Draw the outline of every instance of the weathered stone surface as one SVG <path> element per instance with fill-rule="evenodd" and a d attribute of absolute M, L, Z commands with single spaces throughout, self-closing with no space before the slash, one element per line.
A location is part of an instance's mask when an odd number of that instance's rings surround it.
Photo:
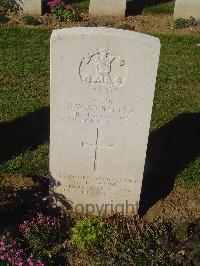
<path fill-rule="evenodd" d="M 12 1 L 7 0 L 7 2 L 10 2 L 10 4 L 11 8 L 22 12 L 29 15 L 42 15 L 42 2 L 45 2 L 42 0 L 16 0 L 11 2 Z"/>
<path fill-rule="evenodd" d="M 200 0 L 176 0 L 175 4 L 174 15 L 174 19 L 181 18 L 183 18 L 187 19 L 191 17 L 191 16 L 195 18 L 196 20 L 200 20 Z"/>
<path fill-rule="evenodd" d="M 90 16 L 98 17 L 99 16 L 114 16 L 123 17 L 125 16 L 126 6 L 126 0 L 90 0 L 90 4 L 89 11 Z"/>
<path fill-rule="evenodd" d="M 51 111 L 50 156 L 50 171 L 55 185 L 54 192 L 65 197 L 75 211 L 99 214 L 116 212 L 127 213 L 136 212 L 140 196 L 146 152 L 154 93 L 160 46 L 159 39 L 143 34 L 121 30 L 101 28 L 73 28 L 53 31 L 51 38 L 51 100 L 50 107 Z"/>

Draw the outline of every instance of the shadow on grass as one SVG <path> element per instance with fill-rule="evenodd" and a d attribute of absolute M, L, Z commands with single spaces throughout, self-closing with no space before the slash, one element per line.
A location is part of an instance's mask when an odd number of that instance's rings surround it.
<path fill-rule="evenodd" d="M 134 15 L 141 14 L 144 8 L 147 7 L 155 6 L 160 4 L 165 3 L 172 2 L 172 0 L 133 0 L 128 2 L 127 1 L 126 14 L 127 15 Z"/>
<path fill-rule="evenodd" d="M 149 139 L 144 174 L 140 205 L 140 215 L 144 215 L 151 206 L 161 199 L 166 197 L 172 190 L 174 185 L 175 179 L 180 172 L 190 163 L 200 156 L 200 113 L 186 113 L 180 115 L 176 118 L 165 125 L 161 128 L 151 133 Z"/>
<path fill-rule="evenodd" d="M 46 212 L 51 209 L 49 202 L 42 199 L 48 195 L 48 184 L 49 182 L 47 178 L 33 177 L 34 181 L 38 184 L 30 188 L 26 188 L 20 187 L 18 189 L 14 189 L 11 185 L 1 186 L 0 189 L 0 230 L 2 230 L 8 226 L 12 225 L 14 227 L 21 222 L 24 215 L 32 214 L 43 211 Z M 3 178 L 0 174 L 0 179 L 3 180 Z"/>
<path fill-rule="evenodd" d="M 162 127 L 150 133 L 146 159 L 140 206 L 140 215 L 145 214 L 148 209 L 159 200 L 166 197 L 172 190 L 174 185 L 175 179 L 180 172 L 190 163 L 200 156 L 200 113 L 186 113 L 180 115 Z M 33 113 L 30 113 L 23 117 L 10 122 L 0 123 L 0 137 L 1 143 L 0 162 L 3 163 L 15 156 L 19 155 L 28 149 L 35 149 L 40 145 L 49 139 L 49 107 L 44 107 Z M 34 206 L 35 205 L 34 200 L 43 198 L 41 196 L 35 196 L 35 191 L 26 190 L 19 192 L 18 197 L 19 201 L 25 198 L 32 200 Z M 56 194 L 54 196 L 55 200 L 63 202 L 70 209 L 69 203 L 64 195 Z M 47 196 L 48 191 L 48 184 L 46 183 L 45 187 L 38 190 L 43 191 L 44 189 Z M 53 185 L 58 185 L 54 179 L 51 183 Z"/>
<path fill-rule="evenodd" d="M 18 155 L 29 149 L 33 150 L 35 149 L 49 139 L 49 107 L 43 107 L 35 112 L 29 113 L 23 117 L 17 119 L 13 121 L 6 122 L 0 123 L 0 141 L 1 145 L 0 154 L 0 164 L 4 163 L 9 160 L 14 156 Z"/>
<path fill-rule="evenodd" d="M 10 185 L 2 186 L 0 182 L 0 229 L 12 224 L 12 226 L 19 224 L 23 220 L 23 216 L 32 213 L 41 212 L 55 212 L 55 208 L 51 208 L 57 203 L 60 202 L 69 210 L 72 208 L 65 196 L 54 192 L 49 196 L 49 178 L 40 177 L 36 176 L 32 176 L 33 181 L 37 184 L 30 188 L 25 188 L 19 184 L 19 188 L 15 189 Z M 49 107 L 44 107 L 32 113 L 29 113 L 23 117 L 8 122 L 0 123 L 0 164 L 4 163 L 16 156 L 20 155 L 27 150 L 33 150 L 45 142 L 49 140 L 49 127 L 50 121 Z M 56 185 L 55 180 L 51 180 L 50 185 Z M 0 181 L 3 181 L 4 175 L 0 174 Z M 13 174 L 11 178 L 15 179 L 15 174 Z"/>

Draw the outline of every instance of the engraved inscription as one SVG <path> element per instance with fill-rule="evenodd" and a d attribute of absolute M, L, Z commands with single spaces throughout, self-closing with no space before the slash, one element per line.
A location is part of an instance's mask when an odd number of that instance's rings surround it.
<path fill-rule="evenodd" d="M 82 142 L 82 147 L 86 147 L 91 146 L 95 147 L 95 151 L 94 162 L 93 171 L 97 171 L 97 166 L 99 158 L 99 153 L 101 148 L 108 149 L 112 148 L 114 146 L 113 144 L 109 145 L 105 145 L 101 144 L 101 137 L 102 133 L 100 129 L 98 127 L 97 129 L 96 136 L 96 140 L 95 144 L 90 144 Z"/>
<path fill-rule="evenodd" d="M 139 181 L 137 179 L 133 179 L 132 177 L 123 178 L 103 177 L 92 177 L 86 176 L 68 175 L 65 179 L 69 180 L 70 184 L 66 185 L 66 191 L 70 192 L 75 191 L 73 192 L 81 193 L 85 194 L 94 193 L 98 195 L 106 195 L 108 192 L 112 197 L 118 196 L 122 196 L 122 197 L 128 193 L 132 193 L 133 189 L 134 189 L 134 185 L 137 185 Z"/>
<path fill-rule="evenodd" d="M 127 69 L 126 62 L 118 56 L 109 50 L 102 49 L 98 49 L 89 53 L 82 59 L 80 64 L 79 71 L 80 78 L 82 82 L 90 87 L 95 90 L 102 93 L 110 93 L 117 90 L 122 86 L 125 81 L 127 73 Z"/>
<path fill-rule="evenodd" d="M 99 125 L 104 125 L 115 124 L 127 126 L 131 121 L 133 125 L 134 115 L 134 108 L 130 106 L 131 107 L 127 107 L 122 105 L 115 105 L 113 101 L 110 99 L 96 100 L 98 99 L 92 99 L 86 104 L 78 104 L 80 103 L 73 104 L 69 102 L 64 101 L 65 111 L 66 112 L 63 112 L 61 120 L 67 120 L 75 122 L 84 123 L 95 123 Z"/>

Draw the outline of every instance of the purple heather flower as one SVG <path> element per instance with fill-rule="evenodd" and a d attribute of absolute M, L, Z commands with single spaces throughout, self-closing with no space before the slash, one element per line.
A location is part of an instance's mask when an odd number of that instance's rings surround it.
<path fill-rule="evenodd" d="M 50 0 L 52 1 L 48 2 L 48 4 L 52 10 L 53 9 L 58 5 L 61 4 L 64 4 L 64 0 Z"/>
<path fill-rule="evenodd" d="M 31 259 L 27 259 L 26 261 L 23 260 L 24 250 L 20 248 L 20 244 L 19 246 L 16 241 L 11 241 L 10 239 L 6 239 L 5 237 L 1 240 L 0 238 L 0 261 L 4 261 L 5 263 L 9 263 L 9 265 L 13 265 L 20 266 L 27 265 L 27 262 L 28 264 L 28 266 L 45 266 L 44 262 L 43 262 L 40 260 L 34 260 L 31 255 L 32 261 Z M 29 264 L 28 262 L 29 260 L 30 262 Z"/>

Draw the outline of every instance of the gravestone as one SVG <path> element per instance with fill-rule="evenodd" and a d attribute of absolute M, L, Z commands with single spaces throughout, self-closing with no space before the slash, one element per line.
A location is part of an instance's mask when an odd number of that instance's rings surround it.
<path fill-rule="evenodd" d="M 200 20 L 200 0 L 176 0 L 175 4 L 174 15 L 174 19 L 182 18 L 187 19 L 189 19 L 191 17 L 195 18 L 196 20 Z"/>
<path fill-rule="evenodd" d="M 44 2 L 44 0 L 16 0 L 11 2 L 12 5 L 15 10 L 18 10 L 24 13 L 24 14 L 31 15 L 42 15 L 42 2 Z"/>
<path fill-rule="evenodd" d="M 125 17 L 126 5 L 126 0 L 90 0 L 89 12 L 90 16 L 98 17 L 101 16 L 110 16 Z"/>
<path fill-rule="evenodd" d="M 115 212 L 120 212 L 124 214 L 136 214 L 140 196 L 148 137 L 159 56 L 160 46 L 159 39 L 144 34 L 128 31 L 104 28 L 73 28 L 71 29 L 54 30 L 51 37 L 51 95 L 50 108 L 51 112 L 50 141 L 50 171 L 54 186 L 54 194 L 64 196 L 76 212 L 89 213 L 100 215 Z"/>

